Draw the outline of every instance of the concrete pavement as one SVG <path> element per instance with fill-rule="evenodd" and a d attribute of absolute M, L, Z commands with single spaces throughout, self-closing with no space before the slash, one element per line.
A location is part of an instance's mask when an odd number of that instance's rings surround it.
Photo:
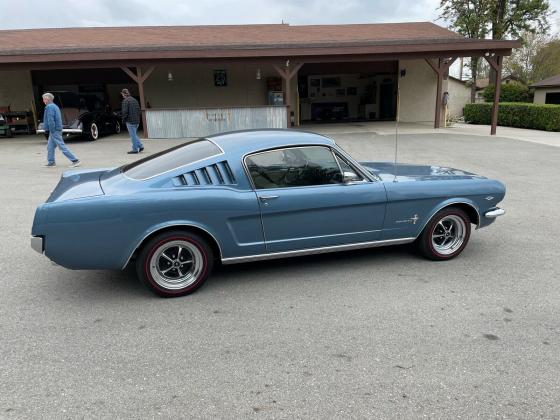
<path fill-rule="evenodd" d="M 29 248 L 29 234 L 35 206 L 48 196 L 68 162 L 57 153 L 57 168 L 42 168 L 46 155 L 45 142 L 39 137 L 0 139 L 0 230 L 0 418 L 380 418 L 560 418 L 560 270 L 558 265 L 560 228 L 556 215 L 560 202 L 558 178 L 559 147 L 507 138 L 449 133 L 402 134 L 399 140 L 399 161 L 458 167 L 504 181 L 509 189 L 502 206 L 509 212 L 490 227 L 473 232 L 470 243 L 459 258 L 442 263 L 423 260 L 404 247 L 368 250 L 221 267 L 195 295 L 171 300 L 156 298 L 137 282 L 133 272 L 73 271 L 58 267 Z M 351 126 L 328 125 L 318 128 L 334 137 L 347 150 L 361 160 L 393 160 L 394 136 Z M 67 143 L 88 168 L 121 165 L 143 156 L 125 154 L 131 145 L 125 135 L 103 138 L 94 143 L 77 141 Z M 177 144 L 180 140 L 147 140 L 146 151 L 152 153 Z"/>

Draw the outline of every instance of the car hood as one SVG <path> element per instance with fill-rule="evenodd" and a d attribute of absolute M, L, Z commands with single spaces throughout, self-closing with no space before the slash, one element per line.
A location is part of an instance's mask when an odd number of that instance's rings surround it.
<path fill-rule="evenodd" d="M 485 177 L 477 175 L 473 173 L 453 168 L 430 165 L 423 165 L 386 162 L 361 162 L 361 165 L 375 175 L 385 181 L 393 182 L 396 178 L 398 182 L 409 181 L 428 181 L 439 180 L 462 179 L 484 179 Z"/>

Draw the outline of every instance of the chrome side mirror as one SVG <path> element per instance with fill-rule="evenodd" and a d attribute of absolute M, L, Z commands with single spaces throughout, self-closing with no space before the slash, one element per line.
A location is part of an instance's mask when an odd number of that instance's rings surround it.
<path fill-rule="evenodd" d="M 349 171 L 344 171 L 343 174 L 342 180 L 344 184 L 347 184 L 352 182 L 359 181 L 360 179 L 356 173 Z"/>

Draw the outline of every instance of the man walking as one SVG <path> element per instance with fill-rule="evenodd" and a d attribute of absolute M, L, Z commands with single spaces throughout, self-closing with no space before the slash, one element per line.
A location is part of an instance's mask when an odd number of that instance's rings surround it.
<path fill-rule="evenodd" d="M 60 109 L 53 101 L 55 96 L 49 92 L 42 95 L 43 102 L 45 106 L 43 121 L 45 132 L 48 133 L 47 156 L 47 162 L 46 167 L 52 167 L 56 166 L 55 159 L 55 150 L 57 145 L 62 152 L 71 162 L 70 167 L 77 167 L 81 163 L 66 146 L 62 136 L 62 129 L 63 129 Z"/>
<path fill-rule="evenodd" d="M 132 150 L 126 153 L 131 154 L 136 154 L 143 151 L 144 147 L 137 134 L 137 130 L 140 122 L 140 106 L 137 100 L 130 95 L 128 89 L 123 89 L 121 92 L 123 99 L 121 107 L 122 114 L 122 118 L 125 123 L 131 139 L 132 145 Z"/>

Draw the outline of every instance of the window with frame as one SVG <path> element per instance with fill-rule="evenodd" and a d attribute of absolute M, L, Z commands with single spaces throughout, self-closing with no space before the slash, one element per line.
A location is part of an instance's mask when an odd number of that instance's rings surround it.
<path fill-rule="evenodd" d="M 273 150 L 256 154 L 246 157 L 246 164 L 256 189 L 283 188 L 321 185 L 342 183 L 341 169 L 333 153 L 330 148 L 319 146 L 302 146 Z"/>

